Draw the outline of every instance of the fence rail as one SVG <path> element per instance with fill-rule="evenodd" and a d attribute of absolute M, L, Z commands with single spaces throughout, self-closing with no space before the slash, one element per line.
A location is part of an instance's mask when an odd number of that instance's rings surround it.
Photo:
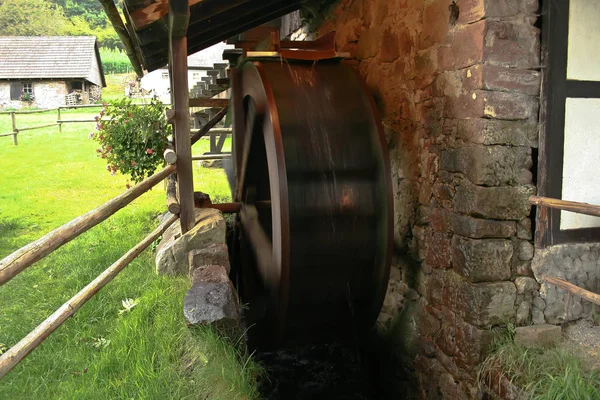
<path fill-rule="evenodd" d="M 587 203 L 576 202 L 539 196 L 529 196 L 529 203 L 540 207 L 544 210 L 549 208 L 559 210 L 600 217 L 600 206 Z M 545 276 L 544 279 L 546 283 L 559 287 L 567 292 L 567 301 L 565 305 L 565 312 L 568 319 L 568 310 L 570 306 L 571 295 L 578 296 L 595 304 L 600 306 L 600 295 L 577 286 L 554 276 Z"/>
<path fill-rule="evenodd" d="M 96 122 L 96 119 L 61 119 L 61 110 L 93 108 L 101 108 L 106 106 L 103 104 L 82 104 L 78 105 L 67 105 L 48 109 L 15 111 L 0 111 L 0 115 L 11 115 L 12 132 L 0 133 L 0 137 L 13 136 L 13 145 L 18 145 L 18 135 L 20 132 L 50 127 L 58 125 L 59 133 L 62 133 L 62 125 L 69 123 L 91 123 Z M 55 123 L 33 126 L 22 128 L 17 128 L 16 115 L 22 115 L 51 112 L 57 111 L 57 119 Z M 223 99 L 191 99 L 190 103 L 194 102 L 194 107 L 212 107 L 216 104 L 221 106 L 229 100 Z M 231 132 L 212 132 L 212 128 L 208 133 L 201 133 L 200 136 L 205 135 L 217 135 Z M 226 108 L 217 114 L 218 121 L 223 118 L 227 110 Z M 195 137 L 202 129 L 190 131 Z M 149 104 L 141 103 L 134 103 L 135 106 L 146 106 Z M 210 121 L 204 126 L 215 126 Z M 170 107 L 170 104 L 165 104 L 165 106 Z M 219 102 L 215 102 L 212 100 L 219 100 Z"/>
<path fill-rule="evenodd" d="M 104 271 L 95 279 L 63 305 L 27 335 L 0 357 L 0 380 L 4 376 L 25 357 L 38 346 L 53 332 L 59 327 L 82 306 L 100 290 L 110 282 L 143 251 L 149 246 L 171 225 L 179 218 L 175 215 L 172 215 L 156 229 Z"/>
<path fill-rule="evenodd" d="M 106 219 L 127 205 L 167 177 L 176 170 L 176 165 L 170 165 L 118 196 L 108 201 L 97 208 L 73 220 L 50 232 L 41 238 L 21 248 L 0 261 L 0 287 L 22 271 L 63 245 Z"/>

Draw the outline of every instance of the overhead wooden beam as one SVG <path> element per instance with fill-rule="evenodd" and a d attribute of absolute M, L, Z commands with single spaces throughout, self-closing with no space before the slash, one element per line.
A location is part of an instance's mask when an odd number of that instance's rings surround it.
<path fill-rule="evenodd" d="M 113 0 L 99 0 L 110 22 L 123 44 L 125 49 L 126 54 L 131 62 L 132 66 L 138 77 L 143 77 L 143 71 L 141 65 L 141 60 L 137 57 L 133 42 L 127 31 L 127 30 L 115 5 Z"/>
<path fill-rule="evenodd" d="M 133 11 L 130 15 L 132 23 L 135 29 L 139 30 L 152 23 L 168 15 L 169 13 L 169 0 L 159 0 L 143 8 Z M 188 8 L 202 1 L 203 0 L 187 0 L 187 6 Z"/>
<path fill-rule="evenodd" d="M 174 130 L 175 148 L 177 155 L 177 183 L 180 207 L 180 221 L 182 234 L 187 232 L 193 228 L 194 222 L 193 176 L 192 165 L 191 142 L 189 133 L 190 127 L 188 75 L 187 54 L 187 40 L 186 33 L 190 14 L 187 0 L 169 0 L 169 67 L 171 79 L 171 92 L 174 115 L 173 122 Z"/>

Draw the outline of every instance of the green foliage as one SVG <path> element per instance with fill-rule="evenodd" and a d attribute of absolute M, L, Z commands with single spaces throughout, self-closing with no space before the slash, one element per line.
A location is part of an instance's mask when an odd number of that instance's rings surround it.
<path fill-rule="evenodd" d="M 129 175 L 133 182 L 137 183 L 150 176 L 163 161 L 162 155 L 168 144 L 168 136 L 171 132 L 171 127 L 167 122 L 165 116 L 165 107 L 156 99 L 152 99 L 150 104 L 143 106 L 132 105 L 131 99 L 121 99 L 102 109 L 99 116 L 95 118 L 97 122 L 96 128 L 98 132 L 90 134 L 90 138 L 94 139 L 101 144 L 97 151 L 101 158 L 106 158 L 108 171 L 114 174 L 118 171 L 125 175 Z M 105 115 L 108 120 L 102 119 Z"/>
<path fill-rule="evenodd" d="M 96 36 L 100 47 L 105 47 L 111 49 L 122 49 L 123 46 L 118 36 L 108 21 L 100 3 L 96 0 L 0 0 L 0 36 L 38 36 L 71 35 Z"/>
<path fill-rule="evenodd" d="M 106 74 L 118 74 L 127 73 L 132 70 L 131 64 L 129 59 L 125 53 L 119 49 L 114 50 L 112 49 L 102 47 L 100 50 L 100 55 L 104 72 Z"/>
<path fill-rule="evenodd" d="M 65 16 L 61 7 L 44 0 L 2 0 L 0 3 L 0 35 L 7 36 L 36 36 L 63 35 L 66 26 L 69 22 Z"/>
<path fill-rule="evenodd" d="M 517 387 L 524 391 L 531 399 L 546 400 L 588 400 L 600 398 L 600 372 L 586 368 L 585 364 L 577 350 L 566 343 L 562 343 L 553 348 L 543 348 L 539 347 L 527 348 L 514 342 L 514 333 L 509 329 L 507 333 L 494 342 L 491 353 L 482 364 L 479 375 L 480 382 L 493 381 L 494 376 L 499 373 L 506 377 Z"/>

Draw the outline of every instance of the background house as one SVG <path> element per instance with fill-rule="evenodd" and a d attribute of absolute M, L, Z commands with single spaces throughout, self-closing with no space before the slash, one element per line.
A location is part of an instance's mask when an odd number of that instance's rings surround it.
<path fill-rule="evenodd" d="M 223 43 L 219 43 L 189 56 L 188 59 L 188 84 L 190 91 L 199 83 L 202 82 L 202 78 L 207 77 L 207 71 L 213 70 L 214 64 L 223 63 L 223 59 L 222 55 L 224 50 L 233 48 L 233 46 Z M 170 82 L 168 69 L 166 65 L 162 68 L 157 69 L 146 74 L 141 80 L 141 88 L 159 97 L 162 102 L 166 104 L 171 103 L 170 90 Z M 190 97 L 196 97 L 192 93 Z"/>
<path fill-rule="evenodd" d="M 0 108 L 15 108 L 30 107 L 49 108 L 73 102 L 94 103 L 100 99 L 102 87 L 106 86 L 95 36 L 61 36 L 33 37 L 15 36 L 13 37 L 0 37 Z"/>

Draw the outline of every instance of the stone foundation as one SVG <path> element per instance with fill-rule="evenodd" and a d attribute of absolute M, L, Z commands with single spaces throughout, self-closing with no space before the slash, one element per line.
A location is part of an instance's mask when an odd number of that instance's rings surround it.
<path fill-rule="evenodd" d="M 596 243 L 589 244 L 567 244 L 557 245 L 541 250 L 537 249 L 531 266 L 535 277 L 541 284 L 538 298 L 534 299 L 532 312 L 534 323 L 560 323 L 590 317 L 592 312 L 592 303 L 573 295 L 567 310 L 567 292 L 543 281 L 544 276 L 553 276 L 567 281 L 582 288 L 596 293 L 600 292 L 600 244 Z"/>

